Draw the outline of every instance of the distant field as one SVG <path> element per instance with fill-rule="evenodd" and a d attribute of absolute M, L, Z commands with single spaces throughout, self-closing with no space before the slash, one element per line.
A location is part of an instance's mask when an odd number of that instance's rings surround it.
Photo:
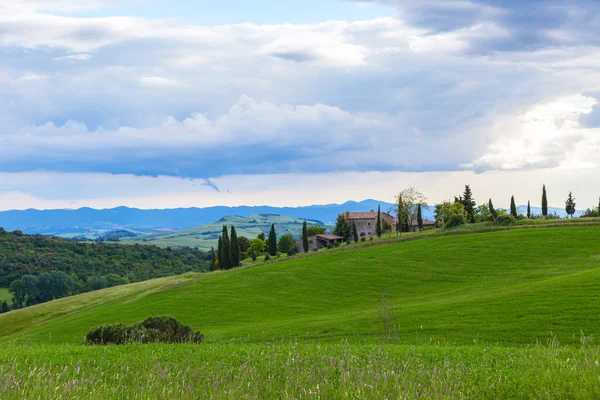
<path fill-rule="evenodd" d="M 260 214 L 247 217 L 230 216 L 210 224 L 205 225 L 190 229 L 173 232 L 140 236 L 132 238 L 127 238 L 121 239 L 121 243 L 126 244 L 149 244 L 161 247 L 189 247 L 207 251 L 214 247 L 216 248 L 218 243 L 218 237 L 222 232 L 223 225 L 231 226 L 235 226 L 238 236 L 244 236 L 250 239 L 256 238 L 260 233 L 264 232 L 268 234 L 272 224 L 276 224 L 276 227 L 278 236 L 289 233 L 295 236 L 300 236 L 302 227 L 304 221 L 299 219 L 285 216 L 269 214 Z M 308 221 L 308 225 L 321 225 L 314 221 Z"/>
<path fill-rule="evenodd" d="M 527 345 L 552 339 L 562 344 L 577 344 L 582 334 L 600 337 L 600 297 L 597 292 L 600 285 L 600 228 L 596 226 L 566 226 L 548 228 L 518 229 L 480 234 L 450 235 L 352 250 L 325 252 L 317 256 L 243 269 L 206 274 L 191 274 L 110 289 L 61 300 L 0 316 L 0 336 L 9 341 L 55 343 L 81 343 L 89 328 L 104 323 L 131 323 L 155 314 L 169 314 L 205 333 L 208 342 L 267 342 L 283 338 L 325 342 L 344 340 L 359 342 L 379 340 L 384 333 L 384 325 L 393 327 L 394 335 L 403 343 L 419 344 L 439 341 L 462 344 L 480 343 L 510 345 Z M 387 315 L 380 317 L 382 307 L 389 305 Z"/>
<path fill-rule="evenodd" d="M 4 288 L 0 288 L 0 303 L 3 301 L 7 301 L 7 302 L 10 306 L 12 303 L 12 296 L 8 290 L 9 289 Z"/>
<path fill-rule="evenodd" d="M 3 400 L 72 398 L 81 399 L 161 399 L 246 398 L 266 399 L 335 398 L 380 399 L 425 398 L 448 399 L 464 398 L 499 399 L 524 398 L 590 399 L 600 398 L 599 367 L 600 352 L 597 347 L 559 348 L 550 346 L 526 348 L 504 348 L 474 345 L 468 346 L 434 345 L 409 346 L 403 345 L 363 345 L 303 343 L 274 343 L 267 344 L 142 345 L 104 348 L 64 345 L 52 346 L 3 346 L 0 350 L 0 385 Z"/>

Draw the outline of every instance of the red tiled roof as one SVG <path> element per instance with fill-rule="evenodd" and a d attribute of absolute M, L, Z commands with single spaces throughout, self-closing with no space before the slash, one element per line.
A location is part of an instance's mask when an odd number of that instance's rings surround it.
<path fill-rule="evenodd" d="M 318 238 L 320 238 L 326 240 L 339 240 L 344 239 L 343 237 L 331 234 L 320 234 L 315 236 Z"/>
<path fill-rule="evenodd" d="M 376 219 L 377 217 L 377 212 L 373 211 L 369 212 L 347 212 L 346 215 L 346 219 L 350 220 L 357 219 Z M 380 214 L 388 216 L 392 219 L 392 216 L 384 212 Z"/>
<path fill-rule="evenodd" d="M 424 218 L 423 223 L 424 226 L 429 225 L 434 225 L 437 223 L 434 221 L 429 220 Z M 418 221 L 414 220 L 413 222 L 412 220 L 412 226 L 418 226 Z"/>

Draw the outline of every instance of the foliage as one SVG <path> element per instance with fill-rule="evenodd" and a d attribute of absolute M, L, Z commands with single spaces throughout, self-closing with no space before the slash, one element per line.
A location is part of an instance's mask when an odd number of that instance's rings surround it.
<path fill-rule="evenodd" d="M 466 222 L 467 216 L 466 212 L 462 203 L 456 202 L 445 201 L 435 205 L 434 215 L 436 219 L 441 221 L 445 224 L 449 222 L 453 215 L 461 215 Z M 457 219 L 454 223 L 459 222 L 460 219 Z"/>
<path fill-rule="evenodd" d="M 0 306 L 0 313 L 5 313 L 9 311 L 9 307 L 7 301 L 5 300 L 3 300 Z"/>
<path fill-rule="evenodd" d="M 518 216 L 518 213 L 515 201 L 514 196 L 511 196 L 510 209 L 510 214 L 515 218 L 519 217 Z"/>
<path fill-rule="evenodd" d="M 268 242 L 267 240 L 269 254 L 274 257 L 277 253 L 277 240 L 275 228 L 275 224 L 272 224 L 270 232 L 268 238 Z"/>
<path fill-rule="evenodd" d="M 510 225 L 514 224 L 517 220 L 512 214 L 506 214 L 502 215 L 499 215 L 497 219 L 496 218 L 496 223 L 500 225 Z"/>
<path fill-rule="evenodd" d="M 376 235 L 380 238 L 383 232 L 381 221 L 381 217 L 380 204 L 378 207 L 376 223 Z"/>
<path fill-rule="evenodd" d="M 302 231 L 302 244 L 304 252 L 307 253 L 309 250 L 309 237 L 308 232 L 307 225 L 306 221 L 304 221 Z"/>
<path fill-rule="evenodd" d="M 493 221 L 496 221 L 499 215 L 498 211 L 494 208 L 491 198 L 490 197 L 488 204 L 491 216 Z"/>
<path fill-rule="evenodd" d="M 417 209 L 417 223 L 419 231 L 422 231 L 423 229 L 423 221 L 422 217 L 421 204 L 418 204 Z"/>
<path fill-rule="evenodd" d="M 191 249 L 162 249 L 155 246 L 127 245 L 96 243 L 83 243 L 67 241 L 54 237 L 35 235 L 31 236 L 0 231 L 0 287 L 9 287 L 14 280 L 29 280 L 28 292 L 32 294 L 32 299 L 39 298 L 34 302 L 42 302 L 61 297 L 58 293 L 77 294 L 110 286 L 110 282 L 134 282 L 193 271 L 201 272 L 209 270 L 210 254 Z M 34 284 L 42 289 L 40 295 L 34 293 L 32 280 L 40 280 Z M 27 299 L 27 293 L 22 303 L 17 306 L 24 305 Z M 55 289 L 47 289 L 52 285 Z M 63 273 L 69 278 L 64 278 Z"/>
<path fill-rule="evenodd" d="M 413 187 L 402 190 L 396 197 L 397 208 L 396 213 L 400 216 L 399 220 L 403 220 L 406 216 L 406 231 L 408 231 L 416 219 L 418 205 L 425 207 L 427 207 L 427 197 Z"/>
<path fill-rule="evenodd" d="M 573 192 L 569 192 L 568 198 L 565 202 L 565 209 L 568 215 L 570 215 L 572 219 L 573 217 L 573 216 L 576 211 L 576 207 L 575 198 L 573 198 L 572 193 Z"/>
<path fill-rule="evenodd" d="M 258 238 L 254 238 L 251 243 L 252 247 L 256 252 L 258 255 L 262 255 L 265 251 L 267 243 L 262 239 Z"/>
<path fill-rule="evenodd" d="M 320 234 L 325 234 L 327 229 L 325 226 L 312 225 L 307 227 L 307 233 L 308 237 L 313 236 Z"/>
<path fill-rule="evenodd" d="M 352 236 L 355 243 L 357 243 L 359 240 L 359 238 L 355 222 L 353 222 L 352 225 Z M 346 243 L 351 243 L 349 242 L 348 242 Z"/>
<path fill-rule="evenodd" d="M 248 252 L 251 246 L 251 242 L 247 237 L 243 236 L 240 236 L 236 239 L 238 239 L 238 243 L 240 251 L 240 259 L 244 259 L 248 256 Z"/>
<path fill-rule="evenodd" d="M 589 209 L 584 210 L 580 216 L 582 218 L 593 218 L 600 217 L 600 214 L 597 210 L 588 208 Z"/>
<path fill-rule="evenodd" d="M 216 254 L 213 246 L 211 249 L 211 258 L 210 271 L 215 271 L 217 268 L 218 263 Z"/>
<path fill-rule="evenodd" d="M 530 201 L 528 201 L 527 210 L 527 217 L 528 219 L 532 218 L 531 208 Z"/>
<path fill-rule="evenodd" d="M 463 214 L 456 213 L 451 215 L 447 222 L 445 223 L 445 227 L 448 228 L 454 228 L 467 223 L 467 220 L 464 214 Z"/>
<path fill-rule="evenodd" d="M 222 242 L 222 247 L 219 262 L 220 269 L 224 270 L 228 270 L 232 268 L 231 261 L 231 252 L 230 248 L 231 248 L 230 240 L 228 232 L 226 225 L 223 225 L 221 238 Z"/>
<path fill-rule="evenodd" d="M 489 208 L 489 204 L 484 203 L 484 204 L 479 205 L 475 210 L 475 222 L 478 223 L 484 222 L 491 221 L 493 220 L 492 215 Z"/>
<path fill-rule="evenodd" d="M 475 210 L 476 202 L 473 197 L 472 191 L 470 185 L 466 185 L 462 196 L 459 196 L 457 199 L 455 196 L 455 202 L 463 204 L 465 211 L 467 214 L 467 218 L 470 223 L 475 223 Z"/>
<path fill-rule="evenodd" d="M 253 262 L 256 262 L 257 258 L 257 253 L 255 248 L 252 244 L 251 246 L 251 258 Z"/>
<path fill-rule="evenodd" d="M 547 194 L 545 184 L 543 185 L 542 202 L 542 215 L 543 217 L 547 217 L 548 215 L 548 209 Z"/>
<path fill-rule="evenodd" d="M 336 220 L 336 224 L 332 232 L 335 235 L 341 236 L 342 237 L 347 241 L 350 236 L 350 229 L 346 218 L 346 214 L 344 213 L 340 213 L 337 218 Z"/>
<path fill-rule="evenodd" d="M 278 251 L 285 254 L 294 253 L 296 249 L 295 241 L 294 240 L 292 235 L 290 234 L 284 234 L 279 238 L 278 247 Z"/>
<path fill-rule="evenodd" d="M 122 324 L 108 325 L 104 325 L 91 329 L 86 336 L 85 343 L 89 345 L 106 345 L 111 344 L 122 345 L 128 343 L 201 343 L 203 339 L 203 335 L 189 327 L 180 323 L 174 318 L 166 316 L 158 316 L 154 317 L 150 317 L 141 322 L 128 326 Z"/>
<path fill-rule="evenodd" d="M 25 289 L 25 285 L 24 280 L 18 279 L 13 281 L 10 285 L 9 290 L 12 295 L 13 302 L 14 308 L 19 308 L 23 307 L 26 299 L 27 293 Z"/>
<path fill-rule="evenodd" d="M 235 226 L 231 226 L 230 245 L 230 253 L 229 262 L 231 268 L 238 267 L 240 266 L 241 257 L 237 234 Z"/>

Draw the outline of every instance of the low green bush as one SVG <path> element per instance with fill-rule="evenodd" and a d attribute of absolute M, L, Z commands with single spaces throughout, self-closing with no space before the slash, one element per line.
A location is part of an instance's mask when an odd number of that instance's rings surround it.
<path fill-rule="evenodd" d="M 203 335 L 199 332 L 194 331 L 191 327 L 182 324 L 173 317 L 163 316 L 154 316 L 132 325 L 127 326 L 122 324 L 104 325 L 93 328 L 89 331 L 85 339 L 85 343 L 91 345 L 108 345 L 110 344 L 119 345 L 131 343 L 201 343 L 203 339 Z"/>
<path fill-rule="evenodd" d="M 514 224 L 517 220 L 514 216 L 510 214 L 505 214 L 507 215 L 499 215 L 497 219 L 496 218 L 496 223 L 500 225 L 510 225 Z"/>
<path fill-rule="evenodd" d="M 450 216 L 450 217 L 446 223 L 445 222 L 445 227 L 448 228 L 453 228 L 466 224 L 466 219 L 464 215 L 459 213 L 455 213 Z"/>

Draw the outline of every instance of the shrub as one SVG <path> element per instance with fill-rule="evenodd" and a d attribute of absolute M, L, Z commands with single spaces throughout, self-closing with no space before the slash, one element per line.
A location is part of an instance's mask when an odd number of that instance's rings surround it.
<path fill-rule="evenodd" d="M 203 335 L 195 331 L 190 327 L 182 324 L 174 318 L 166 316 L 157 316 L 155 317 L 150 317 L 141 322 L 128 326 L 122 324 L 104 325 L 98 327 L 92 328 L 86 336 L 85 343 L 89 345 L 107 345 L 111 344 L 118 345 L 129 343 L 201 343 L 203 339 Z"/>
<path fill-rule="evenodd" d="M 265 261 L 269 261 L 271 257 L 270 257 L 269 253 L 265 253 L 264 260 Z"/>
<path fill-rule="evenodd" d="M 361 242 L 365 242 L 366 241 L 366 237 L 362 237 L 361 240 Z"/>
<path fill-rule="evenodd" d="M 510 214 L 506 214 L 508 215 L 499 215 L 496 221 L 497 224 L 502 225 L 510 225 L 516 222 L 517 219 L 512 215 Z"/>
<path fill-rule="evenodd" d="M 451 228 L 458 227 L 458 226 L 466 224 L 466 220 L 465 215 L 461 213 L 462 214 L 454 213 L 456 214 L 452 214 L 448 220 L 445 225 L 446 228 Z"/>

